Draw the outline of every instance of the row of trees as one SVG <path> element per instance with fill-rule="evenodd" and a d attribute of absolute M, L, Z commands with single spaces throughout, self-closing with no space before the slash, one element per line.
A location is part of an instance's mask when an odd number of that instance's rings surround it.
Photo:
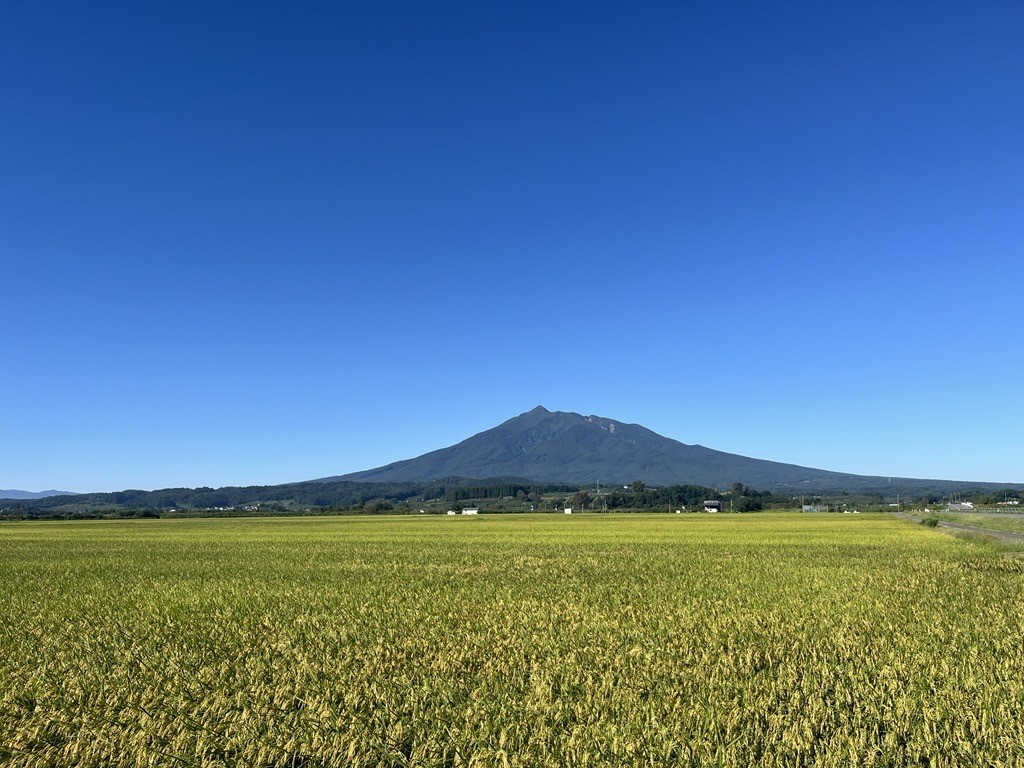
<path fill-rule="evenodd" d="M 566 493 L 574 491 L 579 486 L 566 484 L 528 484 L 509 482 L 496 484 L 460 485 L 448 487 L 442 496 L 446 501 L 455 502 L 474 499 L 516 498 L 522 501 L 530 501 L 534 503 L 539 503 L 544 493 Z"/>
<path fill-rule="evenodd" d="M 719 500 L 734 511 L 745 512 L 767 508 L 791 506 L 800 502 L 788 496 L 757 490 L 737 481 L 725 491 L 697 485 L 679 485 L 651 488 L 640 480 L 604 493 L 565 483 L 532 483 L 515 479 L 475 480 L 451 478 L 430 482 L 378 483 L 345 481 L 297 483 L 275 486 L 175 488 L 152 491 L 131 490 L 104 494 L 87 494 L 5 502 L 0 507 L 0 518 L 57 518 L 89 516 L 133 516 L 144 510 L 149 514 L 165 514 L 174 509 L 179 514 L 259 514 L 308 511 L 381 514 L 428 504 L 456 510 L 489 500 L 516 499 L 522 512 L 530 505 L 537 509 L 557 510 L 566 505 L 581 510 L 661 509 L 700 508 L 705 500 Z M 985 506 L 1024 497 L 1024 491 L 1012 489 L 986 493 L 963 494 L 963 498 Z M 881 493 L 856 493 L 828 496 L 826 504 L 845 503 L 859 506 L 885 503 Z M 914 497 L 928 503 L 937 503 L 939 496 Z M 817 502 L 821 497 L 807 497 L 807 503 Z"/>
<path fill-rule="evenodd" d="M 297 483 L 273 486 L 173 488 L 156 491 L 130 490 L 115 492 L 50 497 L 42 499 L 5 501 L 0 506 L 0 518 L 27 519 L 83 517 L 137 516 L 144 510 L 154 514 L 203 512 L 210 515 L 311 510 L 330 512 L 385 513 L 396 510 L 396 506 L 442 501 L 448 506 L 462 508 L 468 500 L 513 498 L 539 506 L 544 494 L 573 492 L 579 487 L 571 484 L 543 484 L 504 480 L 494 482 L 451 478 L 427 482 L 379 483 L 346 481 Z"/>
<path fill-rule="evenodd" d="M 706 500 L 720 500 L 736 512 L 747 512 L 761 510 L 768 506 L 792 506 L 791 497 L 778 495 L 768 491 L 759 491 L 737 482 L 729 490 L 721 491 L 709 487 L 688 484 L 650 488 L 641 480 L 635 480 L 627 487 L 593 497 L 588 490 L 581 490 L 563 500 L 564 505 L 583 510 L 600 508 L 609 510 L 624 509 L 661 509 L 700 508 Z"/>
<path fill-rule="evenodd" d="M 683 485 L 667 486 L 651 489 L 639 481 L 634 481 L 630 488 L 611 492 L 602 498 L 602 504 L 610 510 L 619 509 L 659 509 L 701 506 L 705 500 L 720 499 L 720 493 L 714 489 L 697 485 Z"/>

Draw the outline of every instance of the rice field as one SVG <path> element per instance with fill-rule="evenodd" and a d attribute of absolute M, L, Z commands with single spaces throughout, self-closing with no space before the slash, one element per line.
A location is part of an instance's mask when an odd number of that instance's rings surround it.
<path fill-rule="evenodd" d="M 885 516 L 752 515 L 522 515 L 516 516 L 93 521 L 0 524 L 0 765 L 19 766 L 1013 766 L 1024 764 L 1024 563 L 993 548 Z"/>

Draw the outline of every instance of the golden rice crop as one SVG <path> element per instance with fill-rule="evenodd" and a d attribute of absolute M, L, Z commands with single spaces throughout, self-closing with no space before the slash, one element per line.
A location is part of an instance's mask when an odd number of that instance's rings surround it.
<path fill-rule="evenodd" d="M 543 516 L 104 521 L 0 524 L 0 762 L 13 766 L 695 766 L 1024 765 L 1024 568 L 982 545 L 887 517 L 764 516 Z"/>

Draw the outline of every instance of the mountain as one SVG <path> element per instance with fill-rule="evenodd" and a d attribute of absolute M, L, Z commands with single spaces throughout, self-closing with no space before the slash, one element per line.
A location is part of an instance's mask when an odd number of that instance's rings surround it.
<path fill-rule="evenodd" d="M 688 485 L 723 489 L 738 481 L 757 490 L 770 490 L 792 496 L 804 494 L 879 493 L 889 498 L 999 491 L 1020 486 L 1007 484 L 861 476 L 739 456 L 666 438 L 638 425 L 595 416 L 549 411 L 540 406 L 450 447 L 371 470 L 317 480 L 273 486 L 176 488 L 70 495 L 48 490 L 35 495 L 22 491 L 0 491 L 9 516 L 70 516 L 92 510 L 150 510 L 154 509 L 221 510 L 241 507 L 264 510 L 276 506 L 280 511 L 321 507 L 351 508 L 388 500 L 463 498 L 516 494 L 513 488 L 565 494 L 588 484 L 626 484 L 638 479 L 651 486 Z"/>
<path fill-rule="evenodd" d="M 699 445 L 688 445 L 660 435 L 640 425 L 568 412 L 552 412 L 540 406 L 456 444 L 418 457 L 359 472 L 321 479 L 325 481 L 401 482 L 434 480 L 446 477 L 519 477 L 539 481 L 586 484 L 596 483 L 623 484 L 639 479 L 650 485 L 690 484 L 724 488 L 737 481 L 758 489 L 785 492 L 844 492 L 920 493 L 975 489 L 996 489 L 1000 484 L 864 476 L 799 466 L 721 452 Z"/>
<path fill-rule="evenodd" d="M 49 490 L 38 492 L 31 492 L 13 489 L 7 490 L 0 489 L 0 499 L 16 499 L 20 500 L 31 499 L 38 499 L 61 495 L 68 495 L 72 493 L 68 491 Z"/>

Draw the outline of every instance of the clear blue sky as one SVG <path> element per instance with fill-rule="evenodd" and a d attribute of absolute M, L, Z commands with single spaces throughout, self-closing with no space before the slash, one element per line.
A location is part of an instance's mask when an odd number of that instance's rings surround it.
<path fill-rule="evenodd" d="M 288 482 L 363 469 L 445 446 L 537 405 L 641 423 L 668 437 L 747 455 L 857 473 L 1024 482 L 1024 4 L 1003 2 L 602 3 L 61 3 L 12 1 L 0 5 L 0 488 L 94 490 Z"/>

